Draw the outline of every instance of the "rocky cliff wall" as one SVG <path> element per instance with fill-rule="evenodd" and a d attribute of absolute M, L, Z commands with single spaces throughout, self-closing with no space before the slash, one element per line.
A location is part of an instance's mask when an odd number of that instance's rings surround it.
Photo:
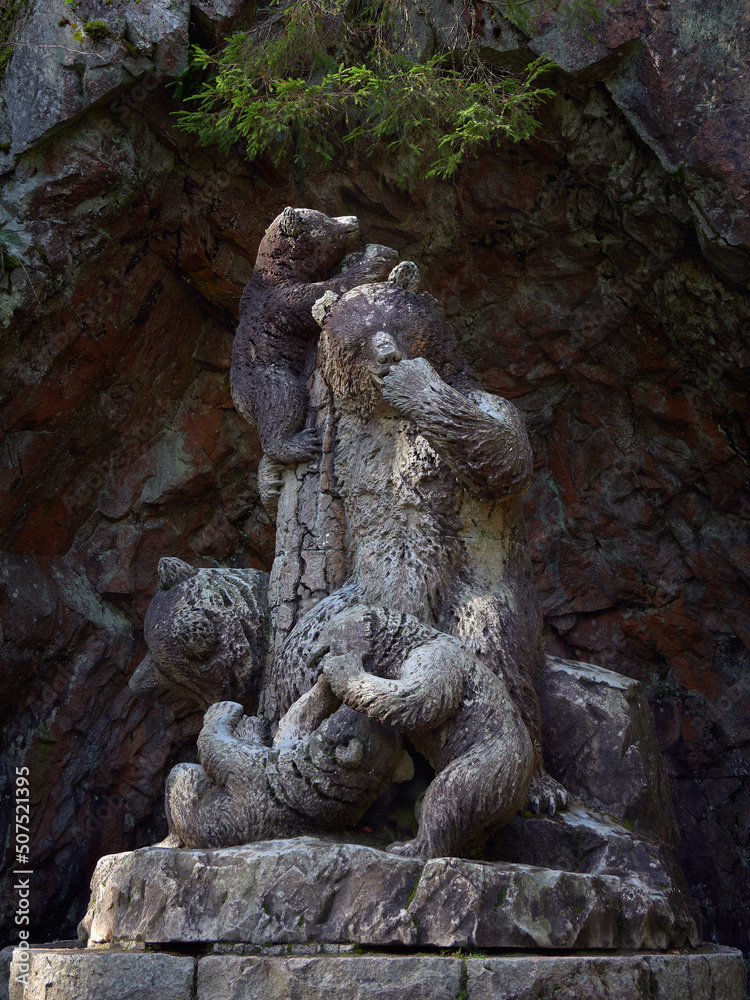
<path fill-rule="evenodd" d="M 351 154 L 323 171 L 312 164 L 292 175 L 199 148 L 173 127 L 167 81 L 185 65 L 189 37 L 224 31 L 247 7 L 227 0 L 101 3 L 83 0 L 75 12 L 55 0 L 32 0 L 20 13 L 5 79 L 0 221 L 15 217 L 33 242 L 25 264 L 7 272 L 2 282 L 0 584 L 3 778 L 10 784 L 16 765 L 31 768 L 33 939 L 72 934 L 86 903 L 90 873 L 98 856 L 151 842 L 164 833 L 160 791 L 171 763 L 188 758 L 200 720 L 185 705 L 155 706 L 136 700 L 125 686 L 143 651 L 141 626 L 161 555 L 198 563 L 269 567 L 274 533 L 256 497 L 257 436 L 233 410 L 227 380 L 237 303 L 265 225 L 288 203 L 359 216 L 366 240 L 389 243 L 420 265 L 426 286 L 443 303 L 487 389 L 511 397 L 526 415 L 536 456 L 536 478 L 527 498 L 527 514 L 550 651 L 600 664 L 643 680 L 654 708 L 681 829 L 683 865 L 704 914 L 706 939 L 749 947 L 750 725 L 747 366 L 750 359 L 747 14 L 724 2 L 625 0 L 586 36 L 545 23 L 529 45 L 552 54 L 561 67 L 537 138 L 466 165 L 451 184 L 422 184 L 403 191 L 388 181 L 388 167 Z M 419 4 L 426 43 L 443 36 L 455 15 L 446 0 Z M 484 25 L 488 58 L 522 52 L 528 41 L 513 30 L 492 31 Z M 109 36 L 95 41 L 76 26 L 96 17 L 112 23 Z M 12 846 L 10 797 L 0 803 L 4 847 Z M 13 895 L 3 886 L 4 923 L 11 941 Z"/>

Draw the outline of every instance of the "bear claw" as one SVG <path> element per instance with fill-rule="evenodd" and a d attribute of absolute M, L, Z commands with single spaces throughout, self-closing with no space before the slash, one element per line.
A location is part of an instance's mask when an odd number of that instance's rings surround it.
<path fill-rule="evenodd" d="M 268 458 L 275 462 L 286 465 L 299 463 L 313 460 L 319 455 L 322 449 L 319 437 L 315 428 L 307 428 L 281 441 L 275 443 L 273 447 L 265 453 Z"/>
<path fill-rule="evenodd" d="M 534 816 L 539 816 L 544 812 L 551 816 L 555 815 L 556 811 L 567 808 L 568 802 L 568 794 L 565 788 L 545 771 L 540 768 L 532 778 L 527 795 L 525 808 L 531 811 Z"/>

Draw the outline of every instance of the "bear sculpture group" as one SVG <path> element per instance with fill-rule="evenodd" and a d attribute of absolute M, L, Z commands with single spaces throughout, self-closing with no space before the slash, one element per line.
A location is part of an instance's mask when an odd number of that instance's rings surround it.
<path fill-rule="evenodd" d="M 533 588 L 520 498 L 529 485 L 533 458 L 523 421 L 511 403 L 481 390 L 434 298 L 416 291 L 418 271 L 388 248 L 376 246 L 343 263 L 357 220 L 288 207 L 266 231 L 254 273 L 243 295 L 231 373 L 232 395 L 239 410 L 257 423 L 266 461 L 276 470 L 276 493 L 283 489 L 285 467 L 318 461 L 319 443 L 310 418 L 307 379 L 315 367 L 326 384 L 335 420 L 334 475 L 345 518 L 346 579 L 298 619 L 278 653 L 270 654 L 265 574 L 248 570 L 195 569 L 175 559 L 161 560 L 160 587 L 146 618 L 147 657 L 130 682 L 137 694 L 193 697 L 206 711 L 198 743 L 199 765 L 179 764 L 169 776 L 165 795 L 170 844 L 202 847 L 225 846 L 301 833 L 351 829 L 391 781 L 406 781 L 414 771 L 404 744 L 424 757 L 434 773 L 424 796 L 415 837 L 389 846 L 394 853 L 425 858 L 469 854 L 522 807 L 552 812 L 567 805 L 566 791 L 543 770 L 540 709 L 535 684 L 541 657 L 541 612 Z"/>

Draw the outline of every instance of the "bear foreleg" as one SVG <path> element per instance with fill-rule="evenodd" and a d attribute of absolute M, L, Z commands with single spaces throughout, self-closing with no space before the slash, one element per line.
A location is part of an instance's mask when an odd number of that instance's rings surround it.
<path fill-rule="evenodd" d="M 165 810 L 170 836 L 177 837 L 185 846 L 206 848 L 226 846 L 229 842 L 242 842 L 245 838 L 241 835 L 239 841 L 233 840 L 238 831 L 234 830 L 232 794 L 225 788 L 217 786 L 200 765 L 183 763 L 174 766 L 167 779 L 165 793 Z"/>
<path fill-rule="evenodd" d="M 528 435 L 520 413 L 507 400 L 485 393 L 462 394 L 444 381 L 425 358 L 413 358 L 394 364 L 384 379 L 382 398 L 401 415 L 414 422 L 427 441 L 441 456 L 461 483 L 480 495 L 498 500 L 522 495 L 530 485 L 533 461 Z"/>
<path fill-rule="evenodd" d="M 385 280 L 398 260 L 399 255 L 397 251 L 384 245 L 368 244 L 359 259 L 342 270 L 340 274 L 330 279 L 316 283 L 310 287 L 313 296 L 311 302 L 322 296 L 327 290 L 339 295 L 356 287 L 361 284 Z"/>
<path fill-rule="evenodd" d="M 320 677 L 309 691 L 298 699 L 288 710 L 280 721 L 273 745 L 277 747 L 286 742 L 293 742 L 308 736 L 326 719 L 334 713 L 341 703 L 332 690 L 326 677 Z"/>
<path fill-rule="evenodd" d="M 252 740 L 240 738 L 235 735 L 235 728 L 243 716 L 243 707 L 239 703 L 227 701 L 217 703 L 209 707 L 204 715 L 204 721 L 197 743 L 199 760 L 209 779 L 219 786 L 226 786 L 236 782 L 241 785 L 254 768 L 264 766 L 268 751 L 257 734 Z"/>
<path fill-rule="evenodd" d="M 328 654 L 323 661 L 323 670 L 335 694 L 349 707 L 408 734 L 435 727 L 457 711 L 462 701 L 465 659 L 468 654 L 462 644 L 448 636 L 440 636 L 420 645 L 406 656 L 396 678 L 386 678 L 364 671 L 361 654 L 352 651 L 339 655 Z"/>

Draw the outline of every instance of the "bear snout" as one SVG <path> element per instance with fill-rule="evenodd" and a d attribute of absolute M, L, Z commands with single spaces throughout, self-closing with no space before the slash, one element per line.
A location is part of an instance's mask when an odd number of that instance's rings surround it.
<path fill-rule="evenodd" d="M 341 217 L 335 217 L 334 221 L 347 230 L 350 234 L 358 233 L 359 229 L 359 224 L 357 216 L 343 216 Z"/>
<path fill-rule="evenodd" d="M 373 351 L 377 364 L 387 371 L 380 370 L 377 374 L 386 374 L 391 365 L 395 364 L 402 360 L 402 355 L 397 344 L 391 335 L 384 331 L 378 331 L 374 336 L 372 341 Z"/>

